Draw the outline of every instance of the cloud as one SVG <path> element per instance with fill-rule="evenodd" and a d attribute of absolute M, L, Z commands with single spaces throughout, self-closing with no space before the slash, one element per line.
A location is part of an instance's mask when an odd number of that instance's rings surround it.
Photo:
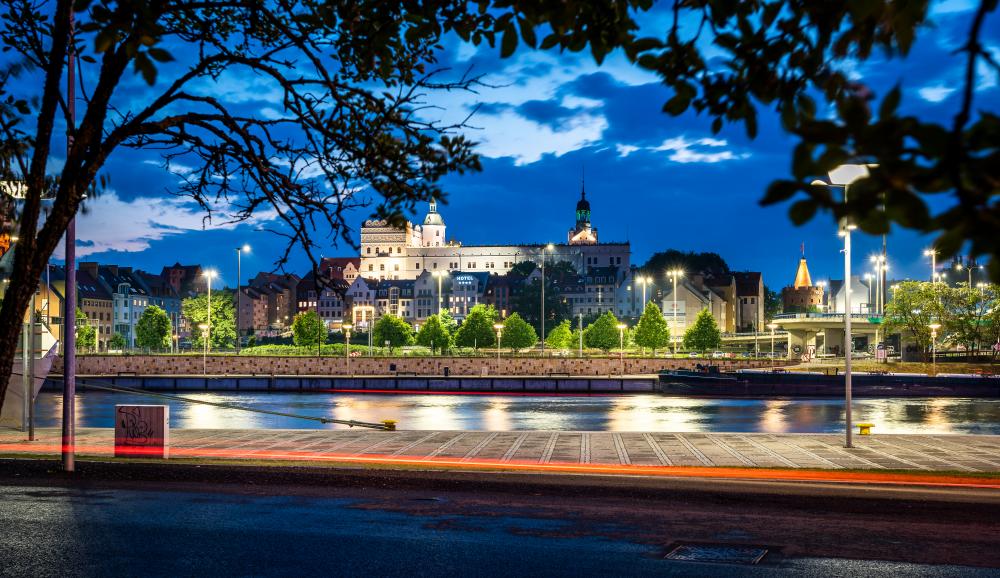
<path fill-rule="evenodd" d="M 666 139 L 658 147 L 652 147 L 647 150 L 656 151 L 668 151 L 672 153 L 667 157 L 670 161 L 681 163 L 716 163 L 731 160 L 737 160 L 750 157 L 750 153 L 735 153 L 731 150 L 714 150 L 710 152 L 697 149 L 717 149 L 727 146 L 727 140 L 704 138 L 692 141 L 682 136 Z"/>
<path fill-rule="evenodd" d="M 276 215 L 273 210 L 261 210 L 249 220 L 239 223 L 225 222 L 230 220 L 231 205 L 222 201 L 213 206 L 213 218 L 211 222 L 206 220 L 207 213 L 188 198 L 180 197 L 138 197 L 125 201 L 114 191 L 108 191 L 86 204 L 86 211 L 77 217 L 77 257 L 108 251 L 136 252 L 148 249 L 152 242 L 194 231 L 209 230 L 231 230 L 242 224 L 260 224 L 274 219 Z M 64 247 L 60 244 L 54 257 L 64 259 Z"/>
<path fill-rule="evenodd" d="M 941 85 L 934 85 L 921 88 L 918 91 L 919 96 L 925 100 L 934 103 L 938 103 L 943 101 L 949 97 L 955 90 L 954 88 Z"/>

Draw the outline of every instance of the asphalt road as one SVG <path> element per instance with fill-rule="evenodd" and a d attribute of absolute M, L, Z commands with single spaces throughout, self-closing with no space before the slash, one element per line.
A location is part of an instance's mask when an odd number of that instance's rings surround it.
<path fill-rule="evenodd" d="M 839 576 L 886 575 L 975 577 L 1000 575 L 1000 545 L 996 502 L 977 503 L 974 496 L 865 495 L 862 488 L 852 497 L 814 487 L 802 491 L 732 486 L 716 492 L 707 487 L 662 485 L 663 495 L 638 495 L 614 490 L 586 492 L 579 484 L 562 496 L 556 487 L 529 483 L 506 487 L 448 483 L 428 477 L 423 484 L 395 483 L 393 476 L 330 478 L 330 484 L 273 484 L 243 473 L 242 483 L 157 482 L 89 476 L 78 482 L 45 475 L 18 475 L 0 467 L 0 576 L 192 576 L 197 575 L 474 576 Z M 687 541 L 770 546 L 771 552 L 756 566 L 723 565 L 663 560 L 663 555 L 677 543 Z"/>

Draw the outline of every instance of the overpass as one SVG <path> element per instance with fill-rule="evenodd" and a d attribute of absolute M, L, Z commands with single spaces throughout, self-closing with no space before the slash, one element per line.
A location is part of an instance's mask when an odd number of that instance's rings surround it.
<path fill-rule="evenodd" d="M 817 354 L 831 354 L 844 356 L 845 327 L 845 313 L 801 313 L 776 315 L 773 320 L 786 335 L 788 356 L 790 359 L 809 354 L 811 358 Z M 851 313 L 852 333 L 856 341 L 860 340 L 864 342 L 878 341 L 882 320 L 881 316 L 862 313 Z M 863 351 L 868 349 L 864 346 L 856 346 L 853 351 Z"/>

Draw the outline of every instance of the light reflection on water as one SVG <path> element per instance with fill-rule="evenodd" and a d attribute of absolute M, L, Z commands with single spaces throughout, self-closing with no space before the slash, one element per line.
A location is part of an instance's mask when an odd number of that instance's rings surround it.
<path fill-rule="evenodd" d="M 387 419 L 397 420 L 399 429 L 424 430 L 531 430 L 717 432 L 840 432 L 843 426 L 843 401 L 834 399 L 731 399 L 671 397 L 651 394 L 582 397 L 474 395 L 414 395 L 244 392 L 240 393 L 185 393 L 184 397 L 316 417 L 375 422 Z M 877 433 L 961 433 L 1000 434 L 1000 400 L 940 398 L 855 399 L 853 407 L 855 422 L 873 422 Z M 171 428 L 207 428 L 330 429 L 344 426 L 154 398 L 140 395 L 91 392 L 77 395 L 78 427 L 112 427 L 114 404 L 169 404 Z M 43 392 L 39 397 L 36 414 L 38 427 L 58 426 L 61 414 L 61 393 Z"/>

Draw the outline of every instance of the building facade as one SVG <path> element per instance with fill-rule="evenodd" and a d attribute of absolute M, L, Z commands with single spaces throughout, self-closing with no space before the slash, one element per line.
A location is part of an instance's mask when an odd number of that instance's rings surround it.
<path fill-rule="evenodd" d="M 598 243 L 596 229 L 591 226 L 589 202 L 582 196 L 577 206 L 576 224 L 565 244 L 471 245 L 467 246 L 446 237 L 446 224 L 433 201 L 421 226 L 408 222 L 399 228 L 383 220 L 365 221 L 361 229 L 360 275 L 372 279 L 416 279 L 424 271 L 439 271 L 498 274 L 507 274 L 517 262 L 530 261 L 540 264 L 544 258 L 549 263 L 567 261 L 582 274 L 592 267 L 617 267 L 620 272 L 628 271 L 630 264 L 630 243 Z"/>

